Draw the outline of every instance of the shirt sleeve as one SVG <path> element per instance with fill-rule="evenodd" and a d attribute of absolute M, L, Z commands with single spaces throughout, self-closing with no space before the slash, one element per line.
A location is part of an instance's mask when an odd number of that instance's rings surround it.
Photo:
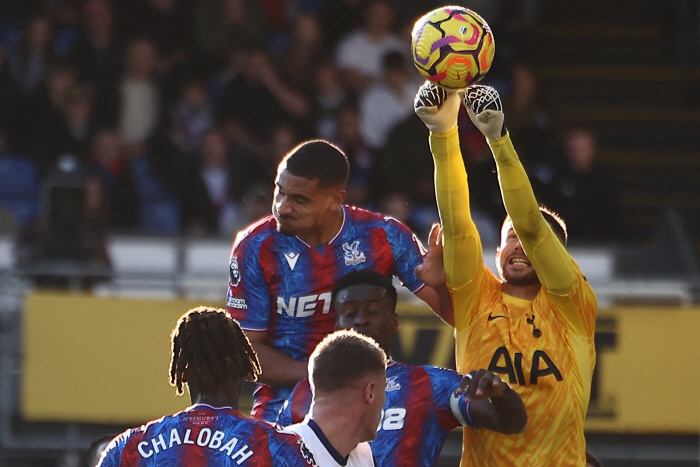
<path fill-rule="evenodd" d="M 289 432 L 279 433 L 275 433 L 275 446 L 273 454 L 274 465 L 278 465 L 286 467 L 297 467 L 316 466 L 313 456 L 304 442 L 297 434 Z"/>
<path fill-rule="evenodd" d="M 477 297 L 476 292 L 478 275 L 483 271 L 483 255 L 481 241 L 475 224 L 471 216 L 467 174 L 459 145 L 458 129 L 457 127 L 445 133 L 431 133 L 430 138 L 430 146 L 435 165 L 435 179 L 437 203 L 443 230 L 444 244 L 443 255 L 447 287 L 454 292 L 457 290 L 460 298 L 459 303 L 455 302 L 455 322 L 458 329 L 465 326 L 469 315 L 474 308 Z"/>
<path fill-rule="evenodd" d="M 510 139 L 511 135 L 507 134 L 497 141 L 489 141 L 497 166 L 498 176 L 505 207 L 512 221 L 514 229 L 528 258 L 533 266 L 543 287 L 556 297 L 569 297 L 577 284 L 585 280 L 564 246 L 542 215 L 527 175 Z M 579 335 L 587 335 L 587 318 L 581 315 L 588 307 L 583 308 L 572 305 L 558 307 L 562 314 L 561 318 Z M 560 302 L 569 302 L 570 300 L 554 299 Z"/>
<path fill-rule="evenodd" d="M 415 272 L 415 268 L 423 262 L 423 258 L 426 252 L 425 248 L 417 237 L 407 226 L 392 218 L 388 218 L 385 228 L 385 232 L 387 239 L 391 246 L 396 272 L 403 285 L 409 290 L 414 293 L 423 287 L 424 283 L 418 279 Z"/>
<path fill-rule="evenodd" d="M 242 234 L 239 233 L 231 253 L 229 264 L 229 287 L 227 293 L 226 304 L 229 315 L 238 321 L 243 329 L 254 331 L 267 331 L 270 315 L 270 295 L 259 260 L 260 241 L 239 240 Z"/>
<path fill-rule="evenodd" d="M 282 408 L 278 417 L 277 424 L 283 427 L 302 422 L 307 414 L 311 405 L 312 397 L 311 389 L 307 378 L 297 384 Z"/>
<path fill-rule="evenodd" d="M 460 425 L 465 426 L 473 426 L 468 411 L 468 404 L 464 399 L 464 394 L 459 396 L 456 401 L 453 401 L 452 394 L 459 386 L 464 376 L 455 371 L 436 367 L 424 366 L 430 378 L 432 389 L 432 398 L 433 410 L 439 422 L 442 429 L 449 431 Z"/>
<path fill-rule="evenodd" d="M 121 463 L 122 451 L 131 431 L 132 430 L 128 430 L 114 438 L 105 448 L 96 467 L 120 467 Z"/>

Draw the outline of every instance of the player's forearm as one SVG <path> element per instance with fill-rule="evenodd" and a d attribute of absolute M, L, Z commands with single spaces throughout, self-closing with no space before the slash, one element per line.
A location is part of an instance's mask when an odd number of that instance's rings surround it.
<path fill-rule="evenodd" d="M 443 253 L 447 284 L 453 288 L 459 288 L 471 280 L 476 274 L 482 262 L 482 254 L 480 241 L 476 227 L 470 214 L 469 190 L 466 171 L 459 146 L 458 128 L 456 127 L 445 133 L 431 133 L 430 145 L 435 165 L 435 182 L 437 203 L 443 230 L 445 244 Z"/>
<path fill-rule="evenodd" d="M 259 382 L 273 386 L 293 386 L 303 379 L 307 377 L 307 362 L 294 359 L 261 342 L 252 342 L 253 348 L 257 354 L 262 368 L 262 372 L 258 379 Z"/>
<path fill-rule="evenodd" d="M 444 282 L 441 286 L 432 287 L 427 285 L 420 289 L 416 294 L 416 296 L 425 302 L 442 321 L 451 326 L 455 326 L 454 317 L 454 310 L 451 295 Z"/>
<path fill-rule="evenodd" d="M 516 392 L 509 387 L 507 387 L 505 392 L 502 396 L 491 398 L 491 402 L 495 411 L 497 422 L 495 430 L 507 434 L 516 434 L 521 433 L 525 430 L 527 422 L 527 413 L 520 397 Z"/>
<path fill-rule="evenodd" d="M 539 206 L 526 172 L 512 144 L 509 134 L 496 141 L 489 141 L 497 166 L 499 182 L 506 211 L 510 216 L 516 233 L 543 286 L 554 293 L 565 294 L 574 286 L 575 274 L 571 258 L 564 246 L 548 225 L 539 210 Z"/>

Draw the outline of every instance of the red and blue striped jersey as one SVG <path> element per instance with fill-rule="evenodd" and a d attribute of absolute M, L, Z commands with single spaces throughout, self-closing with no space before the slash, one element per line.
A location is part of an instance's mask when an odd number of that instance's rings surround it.
<path fill-rule="evenodd" d="M 227 310 L 231 316 L 239 321 L 244 330 L 267 331 L 267 345 L 288 356 L 304 362 L 319 342 L 335 328 L 336 315 L 331 305 L 331 294 L 335 281 L 348 272 L 358 269 L 371 269 L 385 275 L 396 275 L 410 291 L 415 292 L 425 285 L 416 278 L 414 268 L 422 262 L 425 251 L 419 240 L 406 226 L 392 218 L 355 207 L 343 206 L 344 221 L 338 233 L 329 243 L 319 246 L 310 246 L 299 238 L 277 232 L 275 218 L 269 216 L 239 233 L 234 243 L 230 260 L 229 289 L 227 295 Z M 274 422 L 281 406 L 293 387 L 273 387 L 257 385 L 253 417 Z"/>
<path fill-rule="evenodd" d="M 463 377 L 455 371 L 431 366 L 416 366 L 393 362 L 387 369 L 386 400 L 376 438 L 370 444 L 378 467 L 421 466 L 433 466 L 437 463 L 442 446 L 450 431 L 461 424 L 460 419 L 464 420 L 467 426 L 473 426 L 469 414 L 469 403 L 465 402 L 463 393 L 458 400 L 459 419 L 453 412 L 450 406 L 450 399 L 453 392 L 459 385 Z M 306 415 L 311 404 L 312 395 L 308 380 L 304 379 L 296 386 L 280 413 L 278 420 L 278 425 L 285 426 L 300 422 Z"/>
<path fill-rule="evenodd" d="M 300 438 L 291 434 L 280 433 L 268 424 L 251 419 L 228 407 L 216 408 L 203 404 L 196 404 L 179 413 L 152 421 L 140 427 L 127 430 L 112 440 L 103 453 L 99 467 L 176 467 L 201 466 L 232 467 L 236 466 L 253 467 L 273 466 L 288 467 L 306 467 L 314 465 L 308 450 Z"/>

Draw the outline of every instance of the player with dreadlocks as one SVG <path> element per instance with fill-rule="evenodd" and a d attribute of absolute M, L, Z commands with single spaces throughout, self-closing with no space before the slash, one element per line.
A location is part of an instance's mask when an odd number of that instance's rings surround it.
<path fill-rule="evenodd" d="M 155 465 L 175 467 L 197 465 L 220 466 L 274 466 L 291 467 L 315 465 L 313 459 L 300 438 L 291 434 L 280 433 L 270 425 L 247 418 L 238 412 L 239 397 L 246 379 L 255 381 L 261 371 L 257 355 L 236 321 L 228 316 L 224 310 L 200 306 L 190 310 L 181 317 L 171 335 L 172 346 L 170 370 L 170 384 L 176 388 L 176 394 L 182 395 L 184 384 L 188 387 L 192 405 L 181 412 L 152 421 L 140 427 L 129 429 L 112 440 L 104 453 L 99 466 L 103 467 L 132 466 L 142 467 Z"/>

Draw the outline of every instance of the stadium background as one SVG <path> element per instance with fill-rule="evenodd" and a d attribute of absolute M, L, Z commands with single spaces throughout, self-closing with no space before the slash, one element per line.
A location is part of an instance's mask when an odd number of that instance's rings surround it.
<path fill-rule="evenodd" d="M 347 149 L 358 177 L 352 180 L 354 201 L 404 219 L 423 236 L 435 212 L 417 188 L 424 179 L 399 171 L 411 134 L 412 116 L 397 122 L 384 147 L 362 128 L 362 98 L 372 90 L 349 80 L 339 89 L 347 98 L 341 106 L 326 105 L 333 93 L 319 76 L 347 77 L 332 65 L 335 50 L 354 26 L 361 28 L 365 2 L 333 0 L 192 1 L 116 0 L 112 5 L 114 43 L 126 44 L 138 37 L 156 45 L 158 59 L 145 79 L 146 96 L 159 95 L 149 134 L 135 134 L 120 115 L 130 106 L 127 78 L 142 74 L 136 65 L 122 78 L 122 48 L 91 56 L 87 45 L 106 25 L 101 1 L 0 1 L 0 121 L 1 147 L 0 326 L 0 466 L 81 466 L 82 452 L 95 438 L 187 406 L 167 384 L 168 334 L 178 316 L 193 304 L 223 305 L 231 231 L 268 209 L 271 171 L 280 155 L 300 139 L 316 135 L 332 138 Z M 554 206 L 566 193 L 565 144 L 568 129 L 585 126 L 598 140 L 595 177 L 576 179 L 589 204 L 572 212 L 571 250 L 598 294 L 601 306 L 596 337 L 598 360 L 586 430 L 589 447 L 607 466 L 698 465 L 700 412 L 700 271 L 698 265 L 700 206 L 700 9 L 697 1 L 561 2 L 550 0 L 463 1 L 491 23 L 497 42 L 496 63 L 486 81 L 501 90 L 515 143 L 535 180 L 539 195 Z M 452 333 L 409 295 L 402 295 L 397 360 L 453 366 Z M 205 131 L 220 127 L 228 163 L 235 168 L 231 199 L 215 210 L 214 220 L 195 215 L 209 210 L 207 200 L 193 199 L 189 174 L 199 171 Z M 259 118 L 232 85 L 244 69 L 259 50 L 269 55 L 276 70 L 271 82 L 288 92 L 274 121 Z M 92 219 L 80 207 L 89 189 L 84 180 L 98 178 L 108 200 L 87 236 L 75 235 L 66 219 Z M 417 1 L 396 1 L 394 30 L 407 45 L 406 29 L 419 14 L 439 4 Z M 105 129 L 115 129 L 120 163 L 101 167 L 95 142 Z M 480 163 L 473 130 L 461 121 L 468 165 L 486 179 L 490 168 Z M 43 53 L 33 53 L 24 36 L 37 17 L 50 27 Z M 501 218 L 485 182 L 476 194 L 486 228 Z M 445 445 L 440 465 L 455 465 L 459 447 L 458 432 Z M 129 173 L 132 195 L 109 189 L 110 180 Z M 61 72 L 74 79 L 63 100 L 54 98 Z M 211 18 L 226 3 L 234 26 L 223 27 Z M 263 94 L 267 111 L 281 106 L 269 92 Z M 302 34 L 320 24 L 320 35 L 312 41 Z M 195 108 L 199 88 L 209 104 Z M 80 126 L 80 103 L 87 116 L 87 129 Z M 245 128 L 245 115 L 259 126 Z M 484 261 L 494 264 L 488 245 Z M 406 82 L 417 79 L 411 68 Z"/>

